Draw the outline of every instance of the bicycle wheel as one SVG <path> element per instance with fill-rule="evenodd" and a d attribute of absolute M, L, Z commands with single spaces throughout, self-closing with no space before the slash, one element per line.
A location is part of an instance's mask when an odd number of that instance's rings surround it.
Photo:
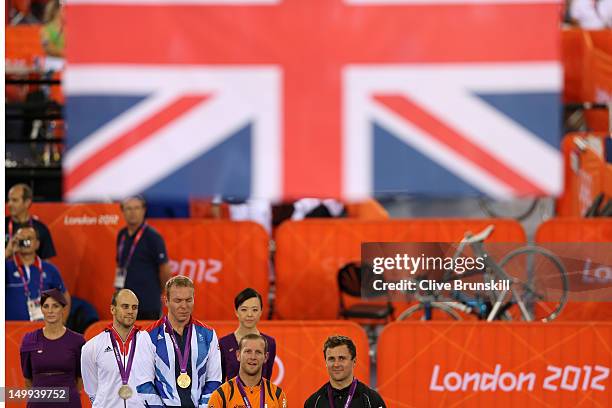
<path fill-rule="evenodd" d="M 509 252 L 498 264 L 511 279 L 511 300 L 503 306 L 503 310 L 517 319 L 522 318 L 526 320 L 527 314 L 532 318 L 530 320 L 547 322 L 556 318 L 567 302 L 569 287 L 567 272 L 565 268 L 558 257 L 548 250 L 537 247 L 523 247 Z"/>
<path fill-rule="evenodd" d="M 431 320 L 462 320 L 460 315 L 450 307 L 442 303 L 431 303 L 429 304 L 431 315 Z M 401 313 L 397 319 L 398 321 L 409 320 L 426 320 L 425 316 L 426 310 L 425 303 L 418 303 L 408 308 Z"/>
<path fill-rule="evenodd" d="M 525 219 L 531 215 L 537 207 L 539 202 L 538 198 L 525 198 L 506 201 L 497 201 L 487 198 L 479 198 L 479 204 L 482 210 L 488 215 L 495 218 L 512 218 L 521 221 Z"/>

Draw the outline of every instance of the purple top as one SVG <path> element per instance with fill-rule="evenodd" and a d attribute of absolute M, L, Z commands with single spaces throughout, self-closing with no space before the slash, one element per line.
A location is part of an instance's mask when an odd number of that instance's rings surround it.
<path fill-rule="evenodd" d="M 28 403 L 27 407 L 38 407 L 51 408 L 60 407 L 81 408 L 80 396 L 76 386 L 76 378 L 81 376 L 80 366 L 81 348 L 86 343 L 83 336 L 68 329 L 62 337 L 54 340 L 50 340 L 44 337 L 42 328 L 25 335 L 22 341 L 20 350 L 22 370 L 25 378 L 32 380 L 33 387 L 69 387 L 69 403 Z"/>
<path fill-rule="evenodd" d="M 238 344 L 234 333 L 230 333 L 219 340 L 219 344 L 221 353 L 222 375 L 222 381 L 226 381 L 238 375 L 239 369 L 239 363 L 236 356 L 236 352 L 238 349 Z M 262 372 L 263 377 L 271 380 L 272 371 L 276 354 L 276 344 L 274 338 L 271 337 L 263 333 L 260 334 L 266 338 L 268 345 L 268 350 L 269 356 L 267 362 L 263 365 Z"/>

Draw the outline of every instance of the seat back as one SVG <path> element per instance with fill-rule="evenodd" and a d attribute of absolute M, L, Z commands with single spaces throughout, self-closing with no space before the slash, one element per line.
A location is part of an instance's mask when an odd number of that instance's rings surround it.
<path fill-rule="evenodd" d="M 338 272 L 338 278 L 337 276 L 339 290 L 341 295 L 344 293 L 350 296 L 355 297 L 359 297 L 361 294 L 361 286 L 362 280 L 361 273 L 361 269 L 360 265 L 354 262 L 350 262 L 343 266 Z"/>

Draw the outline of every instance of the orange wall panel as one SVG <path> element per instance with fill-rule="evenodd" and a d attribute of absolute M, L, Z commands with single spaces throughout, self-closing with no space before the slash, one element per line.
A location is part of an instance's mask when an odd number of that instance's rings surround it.
<path fill-rule="evenodd" d="M 200 319 L 230 319 L 234 317 L 233 298 L 243 288 L 250 286 L 261 292 L 267 306 L 269 262 L 268 257 L 268 235 L 258 224 L 248 222 L 152 219 L 148 221 L 164 238 L 173 272 L 192 277 L 196 286 L 196 297 L 207 300 L 198 303 L 194 314 Z M 124 225 L 118 204 L 78 204 L 44 203 L 33 205 L 32 213 L 37 215 L 50 229 L 58 255 L 51 260 L 59 269 L 71 294 L 92 302 L 102 319 L 110 318 L 109 303 L 114 289 L 113 284 L 116 265 L 116 234 Z"/>
<path fill-rule="evenodd" d="M 490 238 L 490 242 L 526 242 L 525 234 L 520 224 L 513 220 L 486 220 L 468 219 L 464 220 L 450 219 L 365 221 L 341 219 L 337 220 L 311 220 L 283 223 L 277 233 L 276 274 L 276 300 L 275 315 L 282 319 L 333 319 L 337 317 L 339 301 L 339 294 L 336 281 L 338 269 L 348 262 L 361 260 L 361 242 L 459 242 L 467 231 L 478 232 L 493 223 L 497 228 Z"/>
<path fill-rule="evenodd" d="M 466 323 L 415 323 L 397 322 L 386 327 L 379 338 L 378 349 L 378 389 L 389 407 L 481 407 L 485 406 L 506 407 L 612 407 L 610 369 L 612 365 L 612 323 Z"/>

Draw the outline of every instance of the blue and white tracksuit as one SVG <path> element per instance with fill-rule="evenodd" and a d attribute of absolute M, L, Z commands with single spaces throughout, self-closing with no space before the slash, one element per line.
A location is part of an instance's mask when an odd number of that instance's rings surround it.
<path fill-rule="evenodd" d="M 165 329 L 164 317 L 147 329 L 148 336 L 140 336 L 139 339 L 146 347 L 139 345 L 134 363 L 133 372 L 137 386 L 136 391 L 143 404 L 150 407 L 180 406 L 181 402 L 177 389 L 175 373 L 175 354 L 172 339 Z M 187 374 L 191 377 L 191 398 L 195 406 L 201 408 L 206 408 L 211 394 L 220 386 L 222 375 L 220 354 L 217 335 L 213 329 L 192 318 L 191 323 L 193 325 L 191 339 L 191 372 Z"/>

